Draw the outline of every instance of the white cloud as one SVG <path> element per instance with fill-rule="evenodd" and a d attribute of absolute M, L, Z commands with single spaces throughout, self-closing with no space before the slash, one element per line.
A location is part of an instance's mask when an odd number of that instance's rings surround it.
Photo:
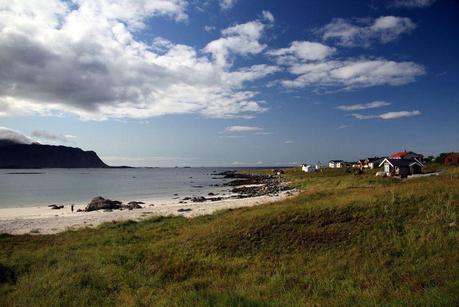
<path fill-rule="evenodd" d="M 39 140 L 46 141 L 51 141 L 52 143 L 67 142 L 68 142 L 68 137 L 63 135 L 51 133 L 47 131 L 43 130 L 33 130 L 31 134 L 33 137 Z M 74 136 L 69 136 L 70 138 L 74 138 Z"/>
<path fill-rule="evenodd" d="M 0 127 L 0 141 L 4 140 L 22 144 L 30 144 L 35 141 L 32 140 L 32 139 L 21 133 L 12 129 L 10 129 L 6 127 Z"/>
<path fill-rule="evenodd" d="M 274 57 L 279 64 L 285 64 L 294 63 L 300 61 L 304 62 L 309 61 L 323 60 L 333 54 L 337 50 L 334 48 L 332 48 L 320 43 L 315 42 L 303 41 L 295 41 L 291 43 L 290 47 L 286 48 L 271 50 L 267 52 L 268 55 Z"/>
<path fill-rule="evenodd" d="M 263 128 L 251 126 L 230 126 L 225 128 L 225 132 L 260 132 L 264 130 Z"/>
<path fill-rule="evenodd" d="M 362 59 L 334 60 L 310 63 L 299 63 L 293 64 L 289 69 L 289 73 L 299 76 L 292 80 L 284 80 L 280 83 L 288 88 L 301 88 L 310 86 L 323 87 L 343 87 L 347 89 L 362 88 L 381 85 L 401 85 L 412 82 L 419 76 L 425 74 L 424 67 L 412 62 L 397 62 L 384 59 Z"/>
<path fill-rule="evenodd" d="M 222 10 L 226 10 L 230 9 L 236 4 L 237 0 L 220 0 L 220 6 Z"/>
<path fill-rule="evenodd" d="M 369 109 L 378 108 L 388 106 L 392 104 L 384 101 L 374 101 L 372 102 L 371 102 L 363 104 L 343 105 L 338 106 L 337 109 L 339 109 L 345 111 L 352 111 Z"/>
<path fill-rule="evenodd" d="M 273 15 L 270 11 L 262 11 L 262 17 L 266 20 L 272 23 L 276 20 L 275 19 Z"/>
<path fill-rule="evenodd" d="M 291 140 L 287 140 L 286 142 L 285 140 L 285 144 L 291 144 L 295 143 Z"/>
<path fill-rule="evenodd" d="M 343 19 L 334 19 L 333 21 L 317 31 L 321 35 L 323 40 L 335 42 L 339 45 L 349 47 L 368 47 L 375 41 L 382 43 L 387 43 L 396 40 L 400 35 L 410 32 L 416 28 L 416 26 L 409 18 L 392 16 L 383 16 L 370 21 L 367 20 L 355 22 Z"/>
<path fill-rule="evenodd" d="M 434 4 L 436 0 L 392 0 L 389 4 L 389 6 L 396 7 L 415 8 L 421 8 L 430 6 Z"/>
<path fill-rule="evenodd" d="M 342 125 L 338 126 L 338 129 L 345 129 L 351 127 L 350 125 Z"/>
<path fill-rule="evenodd" d="M 252 55 L 261 53 L 267 46 L 259 42 L 263 33 L 265 26 L 261 21 L 253 21 L 242 24 L 237 24 L 222 31 L 222 37 L 209 43 L 203 50 L 208 53 L 212 54 L 214 59 L 217 64 L 223 67 L 230 65 L 230 54 L 241 55 Z"/>
<path fill-rule="evenodd" d="M 368 119 L 380 119 L 387 120 L 403 118 L 416 116 L 421 115 L 421 112 L 417 110 L 413 110 L 415 111 L 404 111 L 390 112 L 384 113 L 377 115 L 369 115 L 355 114 L 351 114 L 356 118 L 361 120 Z"/>
<path fill-rule="evenodd" d="M 205 25 L 204 28 L 205 31 L 209 33 L 215 31 L 216 29 L 216 27 L 214 26 L 209 25 Z"/>
<path fill-rule="evenodd" d="M 186 19 L 187 1 L 181 0 L 101 0 L 97 1 L 77 0 L 72 5 L 65 0 L 29 1 L 11 0 L 0 4 L 0 116 L 41 114 L 62 116 L 67 113 L 73 113 L 86 120 L 101 120 L 109 118 L 146 118 L 168 114 L 195 113 L 217 118 L 249 117 L 253 113 L 266 111 L 265 107 L 255 98 L 257 92 L 245 89 L 246 83 L 263 77 L 276 71 L 275 66 L 261 65 L 232 69 L 231 58 L 236 55 L 249 56 L 260 52 L 266 47 L 259 42 L 265 26 L 260 20 L 234 26 L 222 31 L 223 37 L 208 44 L 205 49 L 212 57 L 186 45 L 174 43 L 159 37 L 148 43 L 136 39 L 134 35 L 145 27 L 145 20 L 151 17 L 164 16 L 180 21 Z"/>

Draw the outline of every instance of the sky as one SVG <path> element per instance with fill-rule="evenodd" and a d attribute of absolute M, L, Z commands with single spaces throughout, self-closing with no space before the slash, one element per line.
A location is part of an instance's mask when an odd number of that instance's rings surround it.
<path fill-rule="evenodd" d="M 52 0 L 43 1 L 0 0 L 0 137 L 45 144 L 60 144 L 96 151 L 106 163 L 113 165 L 152 166 L 257 166 L 294 165 L 339 159 L 354 161 L 361 158 L 386 155 L 405 149 L 429 155 L 459 150 L 459 2 L 452 0 L 382 0 L 378 1 L 302 0 L 279 1 L 243 0 Z"/>

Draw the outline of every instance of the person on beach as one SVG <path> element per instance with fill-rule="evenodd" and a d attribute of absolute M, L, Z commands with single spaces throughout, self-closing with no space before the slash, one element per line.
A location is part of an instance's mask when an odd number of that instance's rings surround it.
<path fill-rule="evenodd" d="M 74 205 L 72 203 L 71 208 L 72 214 L 74 211 Z"/>

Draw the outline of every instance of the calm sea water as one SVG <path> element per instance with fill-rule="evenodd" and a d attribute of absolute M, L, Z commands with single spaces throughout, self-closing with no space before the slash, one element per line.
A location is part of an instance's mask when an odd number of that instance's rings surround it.
<path fill-rule="evenodd" d="M 199 196 L 204 196 L 211 192 L 221 192 L 228 188 L 222 187 L 212 187 L 213 184 L 221 184 L 224 179 L 213 179 L 213 171 L 220 172 L 230 169 L 226 168 L 162 168 L 144 169 L 68 169 L 0 170 L 0 208 L 40 206 L 54 204 L 86 203 L 96 196 L 125 201 L 151 199 L 172 199 L 176 193 L 181 198 L 194 195 Z"/>

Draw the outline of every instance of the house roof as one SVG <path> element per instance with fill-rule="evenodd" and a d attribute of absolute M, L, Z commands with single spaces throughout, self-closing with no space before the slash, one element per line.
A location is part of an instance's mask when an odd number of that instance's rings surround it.
<path fill-rule="evenodd" d="M 405 150 L 403 151 L 392 154 L 389 158 L 393 158 L 406 159 L 406 158 L 410 159 L 414 157 L 422 157 L 422 155 L 420 154 L 414 153 L 416 152 L 408 151 Z"/>
<path fill-rule="evenodd" d="M 344 161 L 342 160 L 330 160 L 329 162 L 335 163 L 342 162 Z"/>
<path fill-rule="evenodd" d="M 378 164 L 382 162 L 385 158 L 370 158 L 369 161 L 369 163 Z"/>
<path fill-rule="evenodd" d="M 403 150 L 405 151 L 398 152 L 393 154 L 388 157 L 391 158 L 402 158 L 409 154 L 409 153 L 413 153 L 410 151 Z"/>
<path fill-rule="evenodd" d="M 379 166 L 382 166 L 383 163 L 387 161 L 390 164 L 395 167 L 395 166 L 400 167 L 408 167 L 416 164 L 422 167 L 424 165 L 415 159 L 410 160 L 402 159 L 397 159 L 385 158 L 380 164 Z"/>

